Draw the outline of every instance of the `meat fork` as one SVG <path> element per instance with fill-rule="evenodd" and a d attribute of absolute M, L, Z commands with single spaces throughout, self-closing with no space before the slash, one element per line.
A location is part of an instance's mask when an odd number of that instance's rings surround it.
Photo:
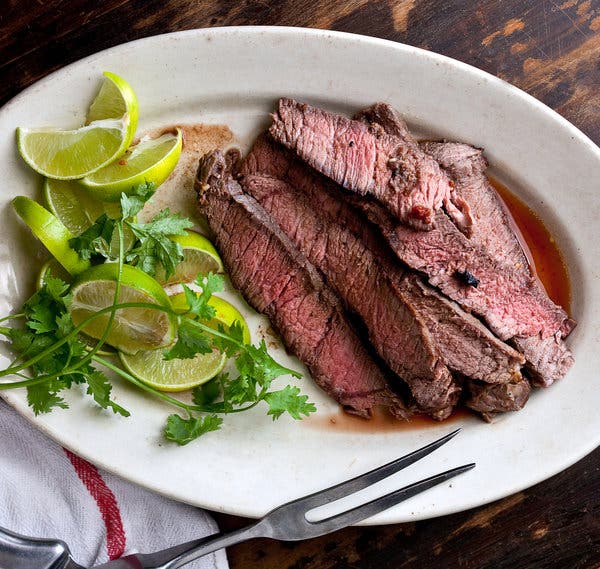
<path fill-rule="evenodd" d="M 134 554 L 96 566 L 91 569 L 176 569 L 204 555 L 249 539 L 262 537 L 288 541 L 298 541 L 330 533 L 370 517 L 475 467 L 474 462 L 429 477 L 349 510 L 319 521 L 311 522 L 305 517 L 309 511 L 360 491 L 386 478 L 423 458 L 453 438 L 461 429 L 457 429 L 441 438 L 407 455 L 364 474 L 326 489 L 295 500 L 276 508 L 254 524 L 226 534 L 219 534 L 196 540 L 150 554 Z M 0 569 L 87 569 L 73 561 L 68 545 L 61 541 L 36 539 L 21 536 L 0 528 Z"/>

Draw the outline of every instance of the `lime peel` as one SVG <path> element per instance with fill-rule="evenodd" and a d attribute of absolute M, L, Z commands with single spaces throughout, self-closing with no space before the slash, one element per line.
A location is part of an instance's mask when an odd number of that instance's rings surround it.
<path fill-rule="evenodd" d="M 47 177 L 64 180 L 82 178 L 105 166 L 124 153 L 131 143 L 137 127 L 138 111 L 137 97 L 128 83 L 114 74 L 106 73 L 104 82 L 88 113 L 88 124 L 74 130 L 65 130 L 47 127 L 34 129 L 21 127 L 17 128 L 17 144 L 19 152 L 26 163 L 37 172 Z"/>
<path fill-rule="evenodd" d="M 182 133 L 178 128 L 176 134 L 166 133 L 155 139 L 143 139 L 137 144 L 131 147 L 118 159 L 110 163 L 81 180 L 82 185 L 95 197 L 102 201 L 118 201 L 122 192 L 129 193 L 132 189 L 143 183 L 152 183 L 156 188 L 165 181 L 177 165 L 182 149 Z"/>
<path fill-rule="evenodd" d="M 15 210 L 34 234 L 44 245 L 69 274 L 76 275 L 87 269 L 90 265 L 89 261 L 81 259 L 77 252 L 69 246 L 69 242 L 75 235 L 55 216 L 37 202 L 25 196 L 17 196 L 11 201 Z"/>

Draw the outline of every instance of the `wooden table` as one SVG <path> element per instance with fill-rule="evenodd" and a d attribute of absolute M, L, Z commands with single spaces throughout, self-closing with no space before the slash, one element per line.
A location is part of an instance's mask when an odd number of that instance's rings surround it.
<path fill-rule="evenodd" d="M 256 24 L 326 28 L 381 37 L 429 49 L 475 65 L 515 84 L 557 110 L 600 145 L 600 0 L 354 0 L 346 1 L 242 0 L 104 0 L 96 3 L 83 0 L 3 0 L 0 15 L 0 105 L 32 83 L 64 65 L 105 48 L 145 36 L 199 27 Z M 599 449 L 572 467 L 544 483 L 492 504 L 470 511 L 428 521 L 383 527 L 351 528 L 326 537 L 297 544 L 285 544 L 260 540 L 231 548 L 229 556 L 232 569 L 259 567 L 264 569 L 353 568 L 360 569 L 533 568 L 579 569 L 600 568 L 600 453 Z M 221 528 L 234 528 L 247 522 L 239 518 L 217 515 Z M 558 428 L 549 417 L 547 428 Z"/>

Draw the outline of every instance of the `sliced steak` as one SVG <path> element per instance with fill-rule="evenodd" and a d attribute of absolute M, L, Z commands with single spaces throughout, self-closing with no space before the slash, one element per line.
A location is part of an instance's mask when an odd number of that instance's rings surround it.
<path fill-rule="evenodd" d="M 570 321 L 564 311 L 550 300 L 535 280 L 509 266 L 500 264 L 482 247 L 469 241 L 442 212 L 437 213 L 436 228 L 428 232 L 416 231 L 396 222 L 379 204 L 362 200 L 353 200 L 381 230 L 383 235 L 398 257 L 410 267 L 427 275 L 430 284 L 438 288 L 448 297 L 485 319 L 491 330 L 503 341 L 518 336 L 532 336 L 540 334 L 544 338 L 558 334 L 565 335 L 571 328 Z"/>
<path fill-rule="evenodd" d="M 392 371 L 407 382 L 420 409 L 439 419 L 447 417 L 458 398 L 460 389 L 456 386 L 448 369 L 440 359 L 436 346 L 427 328 L 400 291 L 394 288 L 386 271 L 382 269 L 374 254 L 359 237 L 347 228 L 347 221 L 344 217 L 332 218 L 319 207 L 313 207 L 311 193 L 318 192 L 321 178 L 316 176 L 284 149 L 261 137 L 255 145 L 241 171 L 242 177 L 240 181 L 243 190 L 254 197 L 315 267 L 323 273 L 327 282 L 340 297 L 348 309 L 360 317 L 368 332 L 370 342 Z M 265 155 L 271 155 L 274 166 L 267 166 L 267 172 L 262 173 L 255 169 L 256 165 L 267 162 Z M 272 173 L 279 170 L 286 156 L 288 160 L 287 173 L 274 177 Z"/>
<path fill-rule="evenodd" d="M 520 378 L 520 370 L 525 361 L 523 355 L 495 337 L 478 319 L 462 310 L 458 304 L 444 297 L 413 273 L 407 272 L 402 279 L 401 285 L 410 302 L 425 322 L 436 343 L 444 361 L 450 369 L 472 379 L 482 380 L 487 383 L 505 383 Z"/>
<path fill-rule="evenodd" d="M 436 162 L 423 152 L 415 141 L 387 133 L 380 125 L 371 125 L 288 99 L 280 99 L 278 110 L 274 115 L 270 132 L 274 139 L 297 153 L 304 161 L 348 190 L 357 194 L 373 196 L 390 211 L 393 216 L 417 229 L 431 229 L 435 222 L 435 212 L 444 206 L 457 223 L 467 231 L 471 220 L 467 211 L 461 211 L 462 202 L 455 199 L 452 183 Z"/>
<path fill-rule="evenodd" d="M 515 224 L 505 206 L 487 177 L 486 173 L 487 163 L 480 150 L 461 143 L 439 143 L 429 142 L 422 145 L 425 151 L 435 158 L 454 180 L 457 193 L 469 204 L 475 221 L 470 240 L 484 247 L 494 258 L 511 267 L 526 278 L 532 278 L 536 280 L 515 229 Z M 528 362 L 527 368 L 537 385 L 547 386 L 565 375 L 574 362 L 573 357 L 563 340 L 576 324 L 570 319 L 565 322 L 561 334 L 556 334 L 545 337 L 541 334 L 527 337 L 517 336 L 513 339 L 514 344 L 525 356 Z"/>
<path fill-rule="evenodd" d="M 488 164 L 483 154 L 482 150 L 463 143 L 446 142 L 423 142 L 420 147 L 435 159 L 449 175 L 454 182 L 456 191 L 469 205 L 474 222 L 470 240 L 483 246 L 491 255 L 501 263 L 513 266 L 516 270 L 527 269 L 529 261 L 513 229 L 514 223 L 510 214 L 498 197 L 496 192 L 489 182 L 486 173 Z"/>
<path fill-rule="evenodd" d="M 427 233 L 424 240 L 419 233 L 402 227 L 377 204 L 355 200 L 368 214 L 373 222 L 385 227 L 386 238 L 395 243 L 391 246 L 408 265 L 427 274 L 432 284 L 439 287 L 446 295 L 485 318 L 492 330 L 502 339 L 518 336 L 530 337 L 540 334 L 543 339 L 558 334 L 565 338 L 574 325 L 564 311 L 550 300 L 538 281 L 522 271 L 522 267 L 511 266 L 496 259 L 477 239 L 468 240 L 441 211 L 436 214 L 436 231 Z M 403 132 L 403 137 L 407 138 L 410 134 L 401 120 L 391 109 L 386 112 L 380 108 L 387 106 L 380 103 L 378 112 L 374 114 L 368 109 L 360 114 L 374 122 L 380 117 L 386 117 L 380 126 L 391 133 Z M 470 233 L 480 235 L 480 241 L 489 228 L 478 229 L 474 224 Z M 457 281 L 465 286 L 456 287 Z M 469 207 L 474 208 L 476 200 Z"/>
<path fill-rule="evenodd" d="M 367 284 L 362 290 L 356 278 L 356 270 L 371 271 L 376 270 L 387 277 L 397 297 L 411 308 L 427 328 L 443 362 L 451 369 L 463 375 L 491 382 L 509 381 L 519 376 L 519 368 L 525 361 L 520 354 L 499 340 L 478 320 L 465 312 L 456 304 L 441 296 L 419 278 L 401 268 L 395 257 L 376 230 L 352 207 L 345 201 L 335 185 L 266 137 L 260 136 L 241 167 L 242 185 L 257 198 L 301 248 L 319 253 L 317 258 L 311 258 L 317 267 L 335 269 L 335 264 L 341 264 L 340 275 L 327 275 L 329 281 L 340 280 L 334 287 L 353 311 L 359 313 L 377 300 L 366 296 L 363 290 L 369 290 L 369 296 L 379 293 L 375 286 Z M 344 245 L 354 253 L 354 258 L 349 258 L 345 250 L 339 258 L 323 262 L 323 248 L 316 245 L 320 240 L 329 247 L 332 235 L 343 236 Z M 419 402 L 428 401 L 427 407 L 433 408 L 432 384 L 414 380 L 409 383 Z M 381 323 L 393 327 L 389 320 L 399 320 L 392 308 L 398 301 L 392 300 L 390 309 L 372 310 L 362 319 L 367 320 L 382 312 Z M 344 280 L 349 271 L 357 292 L 350 297 L 346 294 L 350 287 Z M 443 394 L 448 392 L 449 382 L 438 380 L 437 387 Z M 377 284 L 385 290 L 384 299 L 391 295 L 386 280 Z M 347 243 L 356 243 L 356 236 L 360 239 L 359 247 L 349 247 Z M 307 218 L 313 221 L 313 228 L 306 228 Z M 449 397 L 436 397 L 443 405 Z M 326 252 L 339 255 L 340 248 Z M 413 358 L 413 354 L 405 352 L 404 357 Z"/>
<path fill-rule="evenodd" d="M 498 384 L 488 384 L 477 382 L 470 382 L 468 386 L 469 396 L 466 401 L 466 405 L 472 409 L 479 412 L 487 422 L 491 421 L 496 414 L 506 412 L 521 410 L 528 400 L 531 389 L 529 382 L 524 379 L 520 379 L 513 382 Z"/>
<path fill-rule="evenodd" d="M 216 151 L 203 157 L 200 163 L 197 179 L 201 207 L 215 236 L 216 242 L 233 283 L 256 310 L 267 315 L 287 346 L 309 369 L 315 382 L 350 412 L 367 417 L 375 405 L 387 405 L 396 415 L 405 416 L 407 411 L 388 388 L 383 373 L 370 356 L 349 322 L 338 299 L 324 283 L 319 274 L 255 200 L 242 192 L 238 183 L 231 178 L 223 153 Z"/>

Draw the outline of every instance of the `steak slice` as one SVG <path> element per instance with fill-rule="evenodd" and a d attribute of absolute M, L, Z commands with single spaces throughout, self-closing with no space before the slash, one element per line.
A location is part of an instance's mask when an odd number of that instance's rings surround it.
<path fill-rule="evenodd" d="M 406 302 L 401 291 L 394 288 L 388 275 L 380 266 L 374 254 L 357 235 L 348 229 L 345 218 L 332 219 L 319 207 L 313 207 L 310 192 L 318 190 L 319 179 L 303 165 L 299 165 L 292 155 L 261 136 L 240 171 L 243 176 L 240 181 L 243 190 L 256 199 L 313 265 L 323 273 L 327 282 L 340 297 L 348 309 L 360 317 L 368 332 L 370 342 L 392 371 L 407 382 L 420 410 L 424 411 L 439 419 L 447 418 L 457 401 L 460 391 L 447 368 L 440 359 L 436 346 L 428 330 L 411 305 Z M 270 167 L 265 174 L 252 167 L 267 162 L 266 156 L 272 156 L 276 168 Z M 271 172 L 278 169 L 287 156 L 288 172 L 280 178 L 272 177 Z"/>
<path fill-rule="evenodd" d="M 435 158 L 454 180 L 457 193 L 469 204 L 475 221 L 470 240 L 483 246 L 493 257 L 510 266 L 526 277 L 536 280 L 517 234 L 514 222 L 495 189 L 489 181 L 486 174 L 487 163 L 480 150 L 461 143 L 441 143 L 429 142 L 422 145 L 425 151 Z M 548 386 L 565 375 L 574 362 L 572 355 L 563 340 L 575 325 L 574 321 L 569 319 L 564 328 L 564 335 L 558 334 L 544 337 L 540 334 L 528 337 L 516 336 L 513 340 L 514 344 L 525 356 L 528 362 L 527 369 L 537 385 Z"/>
<path fill-rule="evenodd" d="M 478 411 L 486 421 L 490 422 L 496 414 L 506 412 L 521 410 L 528 400 L 531 391 L 531 387 L 528 381 L 522 378 L 513 382 L 497 384 L 487 384 L 473 381 L 468 384 L 469 397 L 466 401 L 466 405 L 472 409 Z"/>
<path fill-rule="evenodd" d="M 315 382 L 349 412 L 365 417 L 370 416 L 372 408 L 377 405 L 385 405 L 396 415 L 403 417 L 409 415 L 402 403 L 390 390 L 381 370 L 370 356 L 349 322 L 338 299 L 324 283 L 317 271 L 296 248 L 256 201 L 242 192 L 238 183 L 232 179 L 225 157 L 221 152 L 216 151 L 201 158 L 196 182 L 202 210 L 206 216 L 233 284 L 256 310 L 267 315 L 289 349 L 308 367 Z"/>
<path fill-rule="evenodd" d="M 272 116 L 273 120 L 270 132 L 274 139 L 295 152 L 308 164 L 346 189 L 357 194 L 373 196 L 390 211 L 393 216 L 417 229 L 431 229 L 435 222 L 435 212 L 444 206 L 457 223 L 467 231 L 470 224 L 468 211 L 461 211 L 462 202 L 455 197 L 452 184 L 436 162 L 423 152 L 412 138 L 404 138 L 388 133 L 379 125 L 374 126 L 292 100 L 284 98 L 279 101 L 278 111 Z"/>
<path fill-rule="evenodd" d="M 428 232 L 416 231 L 397 223 L 378 203 L 362 200 L 352 200 L 381 230 L 383 235 L 397 256 L 410 267 L 427 275 L 430 284 L 438 288 L 448 297 L 485 319 L 491 330 L 503 341 L 518 336 L 533 336 L 541 334 L 543 339 L 558 334 L 562 336 L 571 329 L 570 321 L 564 311 L 550 300 L 535 280 L 509 266 L 500 264 L 482 247 L 469 241 L 441 211 L 436 216 L 436 228 Z"/>
<path fill-rule="evenodd" d="M 436 214 L 436 229 L 426 233 L 413 231 L 400 225 L 382 208 L 372 201 L 354 200 L 383 231 L 395 252 L 411 267 L 428 275 L 431 284 L 438 287 L 448 296 L 484 318 L 494 333 L 503 339 L 519 336 L 529 337 L 540 334 L 543 339 L 558 334 L 564 338 L 571 331 L 573 324 L 564 311 L 550 300 L 539 282 L 527 273 L 523 273 L 520 267 L 510 266 L 498 260 L 482 245 L 475 240 L 468 240 L 441 211 Z M 385 103 L 375 105 L 377 112 L 372 111 L 373 107 L 360 113 L 361 119 L 375 121 L 385 117 L 380 127 L 392 133 L 402 132 L 405 139 L 411 135 L 402 120 L 391 108 L 384 110 Z M 489 228 L 479 229 L 473 225 L 471 234 L 483 235 Z M 469 207 L 474 208 L 476 199 Z"/>
<path fill-rule="evenodd" d="M 468 378 L 480 380 L 490 384 L 511 382 L 519 379 L 521 366 L 525 363 L 525 358 L 518 352 L 497 338 L 476 318 L 462 310 L 458 304 L 448 299 L 426 284 L 415 273 L 407 272 L 403 277 L 401 285 L 411 304 L 423 320 L 431 333 L 446 365 L 452 370 L 460 373 Z"/>
<path fill-rule="evenodd" d="M 513 229 L 515 225 L 510 214 L 489 182 L 486 173 L 488 165 L 482 150 L 463 143 L 447 142 L 423 142 L 420 147 L 438 162 L 454 182 L 456 191 L 469 205 L 474 222 L 470 240 L 481 245 L 496 259 L 501 263 L 513 266 L 516 270 L 527 269 L 529 260 Z"/>

